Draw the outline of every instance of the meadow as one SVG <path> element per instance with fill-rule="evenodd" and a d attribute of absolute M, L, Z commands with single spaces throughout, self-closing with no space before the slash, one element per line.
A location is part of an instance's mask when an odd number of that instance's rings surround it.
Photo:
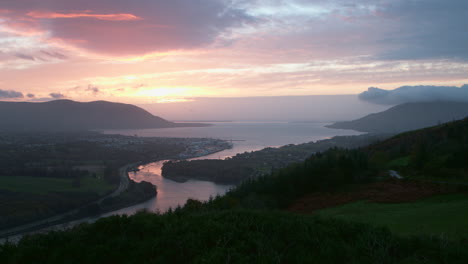
<path fill-rule="evenodd" d="M 317 214 L 323 217 L 330 218 L 345 219 L 350 221 L 369 224 L 379 227 L 386 227 L 396 234 L 407 236 L 416 235 L 428 235 L 440 237 L 446 237 L 450 239 L 460 239 L 468 237 L 468 226 L 467 222 L 468 216 L 468 194 L 448 194 L 446 195 L 440 195 L 412 202 L 404 203 L 374 203 L 366 201 L 360 201 L 317 211 Z"/>
<path fill-rule="evenodd" d="M 90 176 L 84 177 L 79 180 L 79 185 L 74 179 L 66 178 L 31 177 L 29 176 L 2 176 L 0 179 L 0 189 L 15 192 L 38 194 L 46 194 L 50 192 L 70 192 L 74 193 L 79 192 L 88 192 L 97 193 L 98 195 L 102 195 L 113 190 L 116 186 L 108 183 L 102 179 L 95 178 Z"/>

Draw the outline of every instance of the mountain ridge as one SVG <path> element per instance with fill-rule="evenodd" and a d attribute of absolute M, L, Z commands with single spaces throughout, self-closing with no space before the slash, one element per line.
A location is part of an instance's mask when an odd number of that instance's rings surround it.
<path fill-rule="evenodd" d="M 186 123 L 175 123 L 153 115 L 147 111 L 134 105 L 104 101 L 80 102 L 69 100 L 56 100 L 42 103 L 22 102 L 0 102 L 0 131 L 59 131 L 80 130 L 103 129 L 135 129 L 158 128 L 165 128 L 187 126 L 206 126 L 206 124 Z"/>
<path fill-rule="evenodd" d="M 325 126 L 329 128 L 342 129 L 349 129 L 362 132 L 379 133 L 391 133 L 408 131 L 428 127 L 447 122 L 462 119 L 468 116 L 468 103 L 444 101 L 439 101 L 435 102 L 407 103 L 395 106 L 385 111 L 371 114 L 355 120 L 349 121 L 338 122 Z"/>

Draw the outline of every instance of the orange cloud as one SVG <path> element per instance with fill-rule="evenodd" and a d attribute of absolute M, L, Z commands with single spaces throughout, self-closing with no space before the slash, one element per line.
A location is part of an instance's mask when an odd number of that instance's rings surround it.
<path fill-rule="evenodd" d="M 35 18 L 46 18 L 50 19 L 61 18 L 81 18 L 85 17 L 99 19 L 97 20 L 116 21 L 123 21 L 138 20 L 143 19 L 132 14 L 123 13 L 117 14 L 101 14 L 79 13 L 63 13 L 45 12 L 33 11 L 28 13 L 27 12 L 27 16 Z"/>

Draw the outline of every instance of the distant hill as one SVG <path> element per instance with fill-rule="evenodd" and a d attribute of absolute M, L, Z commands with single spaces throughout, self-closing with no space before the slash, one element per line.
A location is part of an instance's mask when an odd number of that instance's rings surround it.
<path fill-rule="evenodd" d="M 340 129 L 350 129 L 363 132 L 386 133 L 400 132 L 418 129 L 464 118 L 468 116 L 468 103 L 452 102 L 427 102 L 423 103 L 410 103 L 398 105 L 380 113 L 371 114 L 359 119 L 351 121 L 339 122 L 329 125 L 326 127 Z"/>
<path fill-rule="evenodd" d="M 0 102 L 0 131 L 57 131 L 78 130 L 101 129 L 133 129 L 156 128 L 162 128 L 186 126 L 205 126 L 204 124 L 174 123 L 153 115 L 145 110 L 134 105 L 102 101 L 98 101 L 85 103 L 68 100 L 57 100 L 43 103 L 17 102 Z"/>

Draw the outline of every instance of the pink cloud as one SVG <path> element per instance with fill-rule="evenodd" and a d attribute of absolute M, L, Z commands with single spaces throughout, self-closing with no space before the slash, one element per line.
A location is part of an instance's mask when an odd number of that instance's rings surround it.
<path fill-rule="evenodd" d="M 46 18 L 50 19 L 59 18 L 84 18 L 82 17 L 94 18 L 100 20 L 117 21 L 140 20 L 141 18 L 132 14 L 121 13 L 119 14 L 101 14 L 79 13 L 61 13 L 47 12 L 33 11 L 28 13 L 27 12 L 27 16 L 35 18 Z"/>
<path fill-rule="evenodd" d="M 123 56 L 132 55 L 141 55 L 156 52 L 164 52 L 176 50 L 196 49 L 213 43 L 219 36 L 233 28 L 255 20 L 251 16 L 247 15 L 245 11 L 234 7 L 227 1 L 185 0 L 142 0 L 126 1 L 104 0 L 99 1 L 85 0 L 81 1 L 61 0 L 40 1 L 32 0 L 16 0 L 0 4 L 0 9 L 6 11 L 0 13 L 0 17 L 4 19 L 9 27 L 19 32 L 36 31 L 45 31 L 48 37 L 45 41 L 58 42 L 93 52 L 102 54 Z"/>

